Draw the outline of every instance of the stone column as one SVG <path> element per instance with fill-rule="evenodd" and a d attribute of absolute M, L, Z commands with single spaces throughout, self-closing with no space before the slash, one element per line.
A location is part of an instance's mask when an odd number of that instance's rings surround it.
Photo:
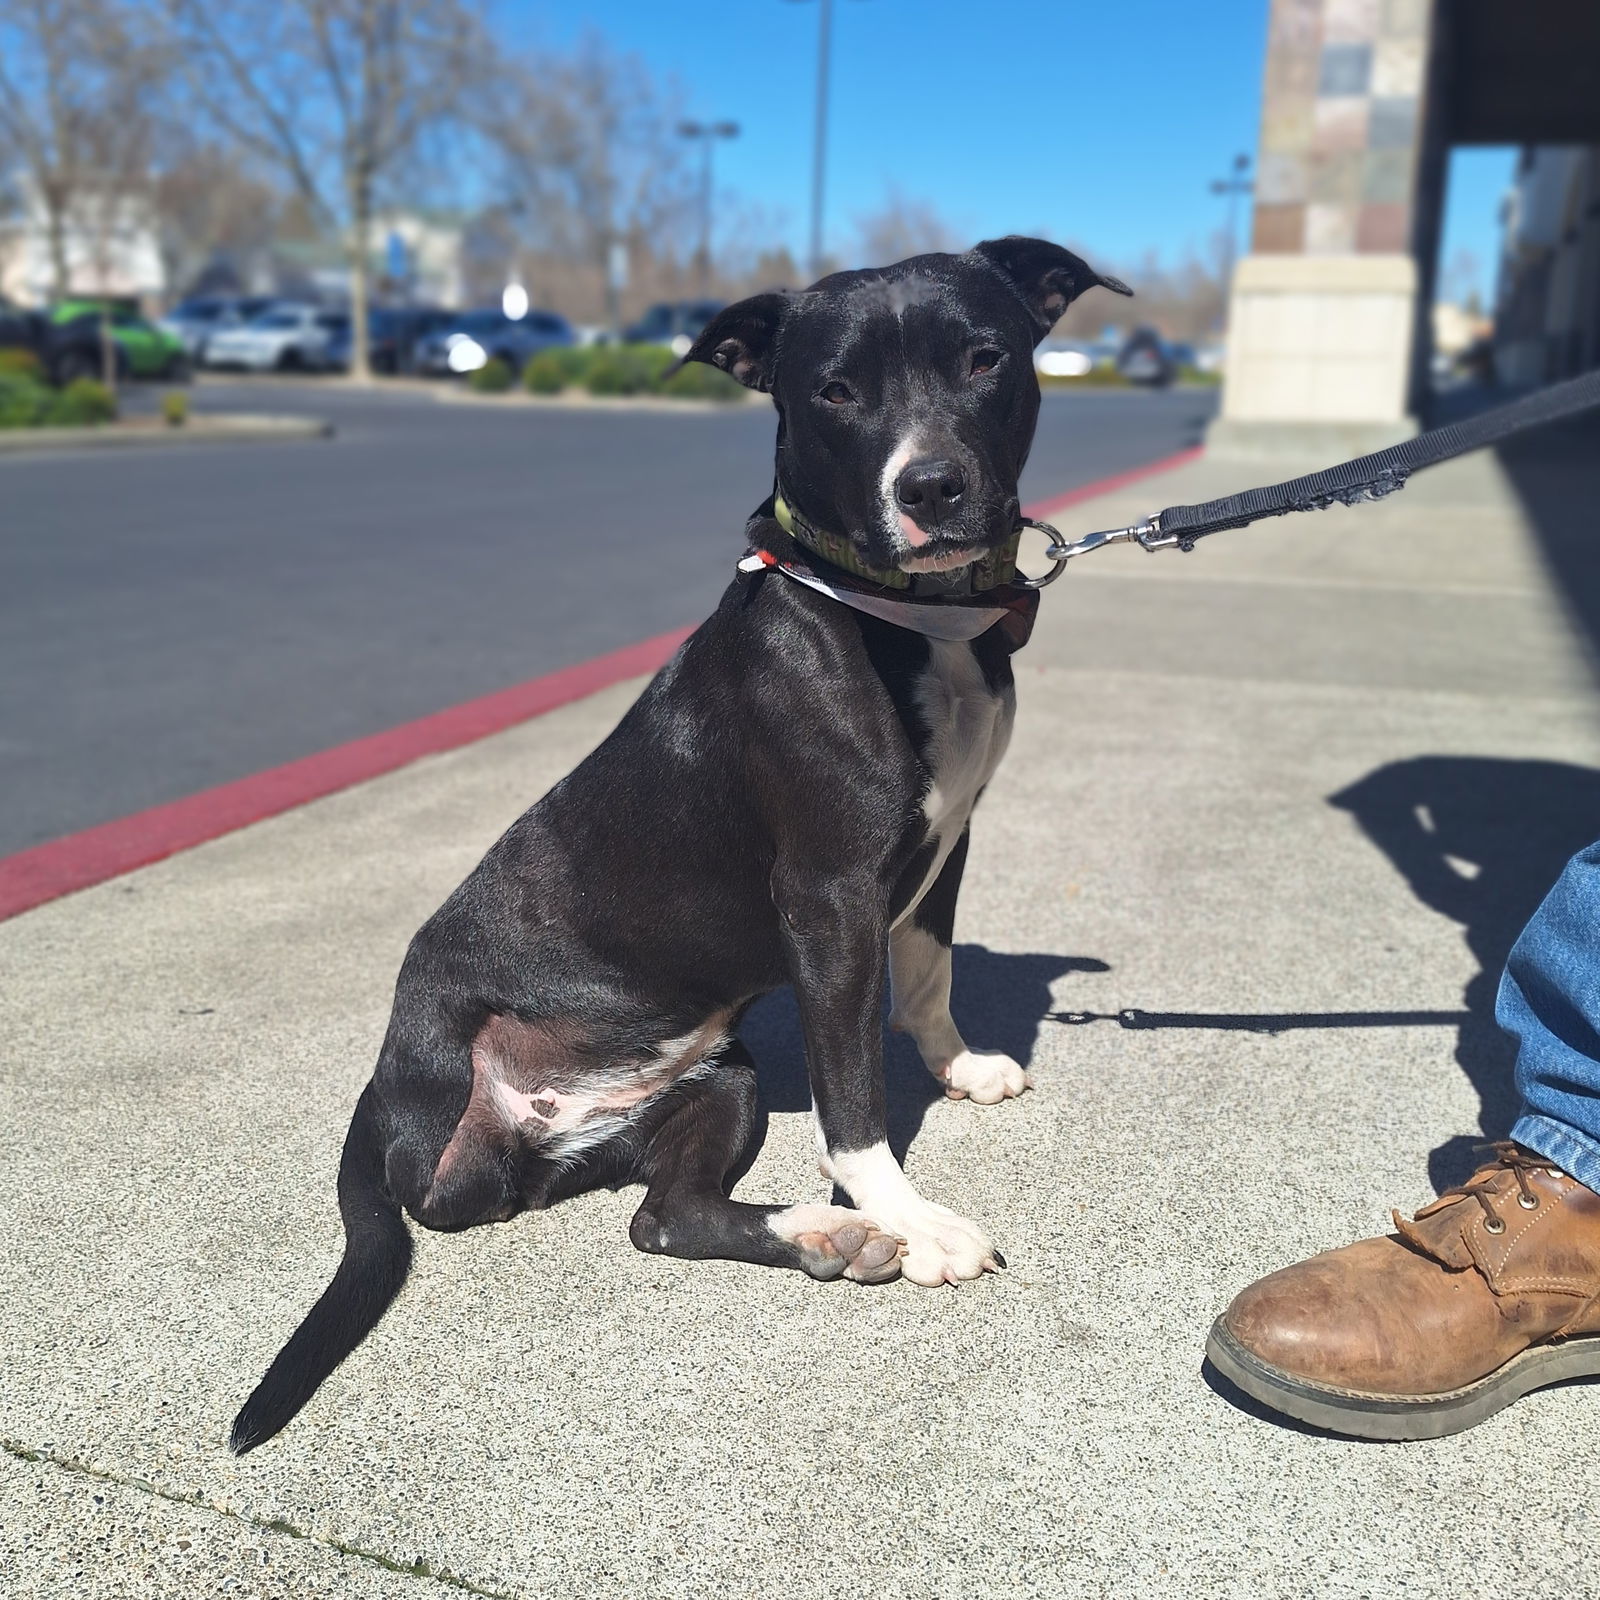
<path fill-rule="evenodd" d="M 1223 412 L 1208 441 L 1213 449 L 1358 451 L 1394 442 L 1416 431 L 1411 395 L 1420 285 L 1431 273 L 1442 147 L 1429 120 L 1427 103 L 1433 29 L 1431 0 L 1272 0 L 1251 253 L 1239 262 L 1232 288 Z"/>

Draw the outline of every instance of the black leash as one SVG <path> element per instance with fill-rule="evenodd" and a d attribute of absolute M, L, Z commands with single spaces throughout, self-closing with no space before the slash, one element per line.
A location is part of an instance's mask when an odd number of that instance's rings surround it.
<path fill-rule="evenodd" d="M 1074 541 L 1065 541 L 1050 525 L 1029 520 L 1026 525 L 1048 531 L 1053 541 L 1046 553 L 1057 565 L 1036 584 L 1052 582 L 1069 559 L 1112 543 L 1133 541 L 1150 550 L 1174 547 L 1187 551 L 1202 537 L 1271 517 L 1379 499 L 1403 488 L 1412 473 L 1487 446 L 1520 432 L 1570 417 L 1600 405 L 1600 372 L 1599 368 L 1455 424 L 1426 432 L 1392 447 L 1307 476 L 1193 505 L 1174 506 L 1130 527 L 1093 533 Z"/>

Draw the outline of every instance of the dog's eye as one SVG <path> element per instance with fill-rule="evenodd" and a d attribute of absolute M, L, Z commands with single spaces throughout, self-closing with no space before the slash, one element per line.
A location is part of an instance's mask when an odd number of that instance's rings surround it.
<path fill-rule="evenodd" d="M 993 371 L 1000 363 L 1003 358 L 1003 352 L 990 348 L 977 350 L 972 354 L 969 376 L 975 378 Z"/>
<path fill-rule="evenodd" d="M 820 392 L 820 397 L 832 405 L 843 405 L 852 403 L 856 398 L 847 385 L 839 381 L 834 381 L 824 386 Z"/>

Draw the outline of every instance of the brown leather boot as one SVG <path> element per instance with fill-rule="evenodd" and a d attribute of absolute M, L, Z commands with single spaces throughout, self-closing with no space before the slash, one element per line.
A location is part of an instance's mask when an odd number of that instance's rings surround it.
<path fill-rule="evenodd" d="M 1206 1350 L 1216 1370 L 1273 1410 L 1333 1432 L 1378 1440 L 1442 1437 L 1475 1425 L 1535 1388 L 1600 1372 L 1600 1197 L 1538 1155 L 1506 1142 L 1494 1145 L 1495 1159 L 1407 1221 L 1393 1213 L 1398 1235 L 1361 1241 L 1276 1272 L 1245 1289 L 1212 1328 Z"/>

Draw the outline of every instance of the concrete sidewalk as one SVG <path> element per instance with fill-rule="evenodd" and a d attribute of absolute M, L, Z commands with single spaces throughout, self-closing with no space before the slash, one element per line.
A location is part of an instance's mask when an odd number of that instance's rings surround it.
<path fill-rule="evenodd" d="M 1575 482 L 1572 445 L 1511 474 L 1487 456 L 1429 474 L 1391 502 L 1225 534 L 1188 557 L 1115 550 L 1084 561 L 1048 594 L 1037 641 L 1021 659 L 1018 736 L 981 813 L 958 928 L 958 1013 L 971 1040 L 1029 1057 L 1037 1091 L 997 1109 L 939 1102 L 897 1042 L 891 1064 L 896 1136 L 923 1191 L 988 1224 L 1010 1270 L 956 1291 L 818 1285 L 796 1275 L 636 1255 L 625 1237 L 634 1194 L 598 1194 L 463 1237 L 424 1236 L 402 1301 L 282 1438 L 237 1462 L 222 1447 L 231 1414 L 330 1275 L 340 1244 L 331 1180 L 353 1097 L 371 1069 L 406 939 L 505 825 L 608 730 L 637 686 L 607 693 L 0 926 L 6 1115 L 0 1122 L 0 1338 L 8 1354 L 0 1410 L 0 1587 L 14 1595 L 699 1596 L 1389 1596 L 1596 1594 L 1595 1386 L 1543 1393 L 1454 1441 L 1373 1447 L 1288 1430 L 1233 1406 L 1200 1373 L 1206 1327 L 1244 1282 L 1310 1252 L 1375 1230 L 1463 1172 L 1470 1141 L 1504 1126 L 1506 1059 L 1486 1015 L 1503 951 L 1566 854 L 1600 830 L 1600 734 L 1583 561 L 1547 496 L 1536 528 L 1512 482 Z M 769 1001 L 747 1029 L 768 1076 L 769 1128 L 742 1196 L 819 1200 L 792 1006 Z M 1254 482 L 1248 466 L 1204 461 L 1073 512 L 1075 531 Z"/>

